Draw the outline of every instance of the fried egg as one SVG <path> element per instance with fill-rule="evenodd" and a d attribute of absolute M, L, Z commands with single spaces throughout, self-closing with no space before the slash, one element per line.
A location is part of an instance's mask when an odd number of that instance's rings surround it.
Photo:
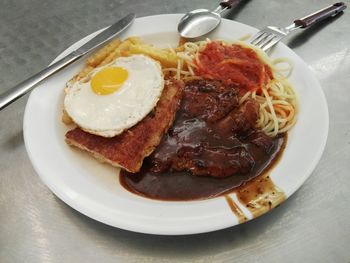
<path fill-rule="evenodd" d="M 144 118 L 155 106 L 161 94 L 164 87 L 164 79 L 161 68 L 160 63 L 144 55 L 134 55 L 127 57 L 122 57 L 118 58 L 110 64 L 97 68 L 91 72 L 87 78 L 77 81 L 68 87 L 64 101 L 64 107 L 67 113 L 78 126 L 84 130 L 90 133 L 105 137 L 112 137 L 121 133 L 125 130 L 133 126 Z"/>

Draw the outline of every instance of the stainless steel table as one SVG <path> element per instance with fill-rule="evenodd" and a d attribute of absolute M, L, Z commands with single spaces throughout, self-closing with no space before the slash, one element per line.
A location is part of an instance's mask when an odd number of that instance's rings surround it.
<path fill-rule="evenodd" d="M 328 101 L 330 116 L 330 128 L 328 142 L 322 158 L 314 172 L 301 189 L 280 207 L 257 219 L 239 226 L 211 233 L 189 236 L 156 236 L 133 233 L 104 225 L 82 215 L 66 205 L 52 194 L 35 173 L 27 156 L 22 137 L 22 120 L 27 97 L 23 98 L 0 113 L 0 262 L 186 262 L 350 262 L 350 189 L 350 7 L 341 17 L 328 21 L 288 38 L 285 42 L 306 61 L 321 83 Z M 150 0 L 146 1 L 130 0 L 73 1 L 2 0 L 0 4 L 0 91 L 4 91 L 44 67 L 59 53 L 71 44 L 88 34 L 113 22 L 123 14 L 133 10 L 139 16 L 167 13 L 182 13 L 195 8 L 214 7 L 218 3 L 208 0 Z M 294 19 L 333 2 L 329 0 L 284 1 L 274 0 L 250 0 L 240 5 L 229 17 L 238 21 L 257 27 L 269 24 L 286 25 Z"/>

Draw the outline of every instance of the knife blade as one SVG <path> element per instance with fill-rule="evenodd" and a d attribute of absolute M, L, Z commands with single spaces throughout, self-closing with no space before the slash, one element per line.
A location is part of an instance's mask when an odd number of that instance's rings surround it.
<path fill-rule="evenodd" d="M 69 65 L 83 57 L 84 55 L 97 48 L 104 44 L 123 31 L 133 22 L 135 18 L 135 14 L 131 13 L 126 16 L 115 23 L 94 37 L 86 43 L 63 58 L 44 69 L 5 92 L 0 95 L 0 110 L 6 107 L 24 95 L 29 92 L 41 82 L 59 71 Z"/>

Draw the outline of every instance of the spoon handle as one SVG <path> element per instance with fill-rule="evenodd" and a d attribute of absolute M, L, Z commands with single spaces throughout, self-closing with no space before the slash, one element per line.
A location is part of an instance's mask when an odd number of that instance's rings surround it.
<path fill-rule="evenodd" d="M 220 2 L 220 6 L 223 8 L 227 8 L 229 9 L 235 6 L 239 1 L 240 0 L 223 0 Z"/>

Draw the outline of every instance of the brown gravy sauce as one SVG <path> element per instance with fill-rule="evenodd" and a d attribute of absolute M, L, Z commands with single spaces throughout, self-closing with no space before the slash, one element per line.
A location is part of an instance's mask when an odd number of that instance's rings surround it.
<path fill-rule="evenodd" d="M 247 183 L 242 187 L 235 190 L 237 197 L 241 204 L 245 205 L 248 210 L 252 213 L 253 217 L 257 217 L 277 206 L 281 203 L 286 199 L 285 195 L 282 190 L 277 187 L 273 182 L 270 177 L 269 173 L 265 173 L 255 178 L 251 181 Z"/>
<path fill-rule="evenodd" d="M 229 195 L 225 195 L 225 197 L 226 201 L 229 206 L 231 210 L 236 216 L 238 220 L 239 223 L 242 223 L 248 220 L 244 213 L 243 212 L 239 207 L 233 200 Z"/>
<path fill-rule="evenodd" d="M 283 153 L 287 140 L 287 135 L 274 138 L 275 148 L 269 159 L 255 167 L 250 173 L 242 175 L 235 175 L 223 178 L 219 178 L 204 176 L 196 176 L 184 171 L 178 172 L 153 173 L 149 171 L 147 160 L 139 173 L 133 174 L 122 170 L 119 178 L 121 185 L 129 191 L 142 196 L 153 199 L 169 201 L 184 201 L 206 199 L 226 195 L 233 192 L 237 194 L 239 200 L 244 205 L 254 214 L 263 206 L 273 208 L 284 200 L 284 193 L 276 187 L 269 176 L 269 172 L 278 162 Z M 232 210 L 238 210 L 233 207 L 229 204 Z"/>
<path fill-rule="evenodd" d="M 252 214 L 253 218 L 257 217 L 276 207 L 284 201 L 286 197 L 283 191 L 279 188 L 274 183 L 270 177 L 270 172 L 273 168 L 279 161 L 282 155 L 287 142 L 287 135 L 285 135 L 285 139 L 283 145 L 279 153 L 269 167 L 260 174 L 251 180 L 233 190 L 232 193 L 235 193 L 239 202 L 247 208 Z M 247 222 L 247 218 L 242 211 L 233 200 L 230 195 L 231 194 L 226 194 L 225 197 L 227 203 L 232 211 L 238 219 L 239 223 Z"/>
<path fill-rule="evenodd" d="M 184 98 L 173 125 L 151 156 L 144 160 L 141 170 L 135 174 L 122 170 L 119 177 L 121 185 L 129 191 L 138 195 L 157 200 L 176 201 L 201 200 L 224 195 L 229 206 L 240 222 L 248 220 L 243 212 L 228 194 L 235 192 L 239 200 L 255 217 L 276 206 L 285 199 L 283 192 L 274 185 L 268 173 L 281 157 L 287 141 L 287 134 L 270 138 L 261 132 L 246 126 L 250 122 L 248 118 L 254 110 L 254 102 L 248 102 L 236 110 L 234 104 L 236 96 L 230 86 L 221 86 L 216 82 L 199 82 L 186 85 Z M 244 135 L 240 135 L 239 131 L 233 136 L 232 127 L 240 127 Z M 226 120 L 226 116 L 231 116 L 238 122 L 222 121 Z M 234 113 L 228 113 L 227 108 Z"/>

